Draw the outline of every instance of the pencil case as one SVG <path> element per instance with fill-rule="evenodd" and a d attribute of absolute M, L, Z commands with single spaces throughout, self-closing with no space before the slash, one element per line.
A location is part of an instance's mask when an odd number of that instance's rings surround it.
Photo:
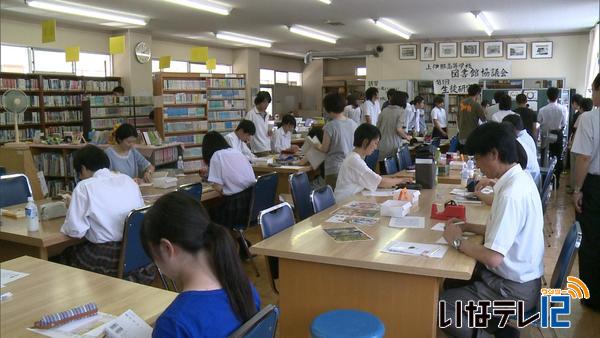
<path fill-rule="evenodd" d="M 90 303 L 84 305 L 77 307 L 61 312 L 48 315 L 44 315 L 40 320 L 34 323 L 34 327 L 40 329 L 47 329 L 63 325 L 69 322 L 88 317 L 98 314 L 98 309 L 96 304 Z"/>

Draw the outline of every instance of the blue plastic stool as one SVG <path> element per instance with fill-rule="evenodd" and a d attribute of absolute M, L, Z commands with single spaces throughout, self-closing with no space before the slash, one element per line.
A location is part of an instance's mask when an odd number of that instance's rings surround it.
<path fill-rule="evenodd" d="M 323 313 L 314 319 L 311 325 L 311 335 L 315 338 L 345 338 L 349 337 L 358 338 L 380 338 L 384 336 L 385 330 L 384 325 L 380 319 L 372 314 L 364 311 L 344 309 L 345 310 L 334 310 Z"/>

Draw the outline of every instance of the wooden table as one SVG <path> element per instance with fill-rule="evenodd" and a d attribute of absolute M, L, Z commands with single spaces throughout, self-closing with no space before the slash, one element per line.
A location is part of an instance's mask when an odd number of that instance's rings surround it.
<path fill-rule="evenodd" d="M 90 302 L 96 303 L 100 311 L 118 316 L 130 308 L 151 325 L 177 295 L 176 293 L 86 271 L 34 258 L 24 256 L 0 264 L 1 268 L 20 272 L 29 273 L 29 275 L 8 284 L 1 291 L 13 293 L 12 299 L 2 303 L 0 307 L 0 337 L 40 337 L 38 335 L 25 329 L 44 315 L 58 312 Z"/>
<path fill-rule="evenodd" d="M 449 250 L 442 259 L 381 253 L 385 245 L 393 240 L 427 243 L 433 243 L 442 236 L 442 232 L 429 230 L 432 225 L 442 221 L 429 219 L 432 201 L 444 202 L 450 199 L 449 191 L 456 185 L 438 185 L 435 190 L 423 190 L 419 204 L 409 215 L 426 216 L 426 229 L 398 229 L 387 226 L 389 217 L 382 217 L 378 226 L 358 226 L 374 239 L 356 242 L 336 242 L 323 231 L 323 227 L 343 227 L 348 225 L 336 225 L 324 222 L 335 210 L 349 201 L 344 201 L 295 225 L 290 228 L 251 247 L 253 253 L 279 258 L 279 281 L 281 316 L 280 333 L 283 337 L 307 337 L 311 321 L 319 314 L 332 309 L 353 308 L 365 310 L 378 316 L 385 324 L 387 337 L 435 337 L 437 326 L 437 308 L 439 291 L 443 278 L 453 278 L 467 280 L 471 277 L 475 264 L 475 260 L 453 249 Z M 485 224 L 490 208 L 484 205 L 468 205 L 467 210 L 467 221 L 479 224 Z M 386 199 L 357 195 L 352 199 L 381 202 Z M 481 236 L 475 236 L 468 240 L 481 241 Z"/>
<path fill-rule="evenodd" d="M 451 169 L 449 175 L 445 176 L 441 176 L 439 175 L 437 176 L 438 182 L 438 184 L 461 184 L 461 174 L 460 170 Z M 403 170 L 399 172 L 400 177 L 404 177 L 411 178 L 415 179 L 415 173 L 416 172 L 412 171 Z"/>
<path fill-rule="evenodd" d="M 175 191 L 182 185 L 201 182 L 202 178 L 197 174 L 192 175 L 188 175 L 182 176 L 177 177 L 178 181 L 176 187 L 166 188 L 157 188 L 150 186 L 144 186 L 140 187 L 141 192 L 143 197 L 146 204 L 151 204 L 155 202 L 158 198 L 167 193 Z M 203 189 L 201 201 L 203 202 L 220 197 L 219 193 L 213 189 L 211 185 L 207 183 L 203 184 Z"/>
<path fill-rule="evenodd" d="M 290 174 L 298 173 L 303 172 L 309 172 L 313 170 L 310 165 L 302 166 L 284 166 L 274 167 L 266 165 L 258 165 L 254 164 L 252 165 L 255 175 L 258 176 L 272 172 L 276 172 L 279 178 L 278 180 L 277 195 L 286 194 L 291 194 L 290 188 L 288 180 Z"/>

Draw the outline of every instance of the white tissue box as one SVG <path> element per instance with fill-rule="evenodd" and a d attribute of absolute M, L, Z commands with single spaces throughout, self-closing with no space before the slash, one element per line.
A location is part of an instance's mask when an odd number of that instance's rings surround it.
<path fill-rule="evenodd" d="M 406 216 L 412 207 L 412 203 L 407 201 L 393 200 L 389 200 L 381 204 L 381 216 L 398 217 L 402 217 Z"/>
<path fill-rule="evenodd" d="M 157 188 L 167 188 L 176 187 L 177 185 L 177 178 L 173 177 L 161 177 L 157 178 L 154 178 L 152 182 L 154 187 Z"/>
<path fill-rule="evenodd" d="M 407 201 L 412 203 L 412 205 L 418 205 L 420 194 L 421 194 L 419 190 L 414 190 L 408 189 L 406 190 L 408 197 L 408 199 L 400 199 L 400 195 L 403 190 L 404 189 L 399 189 L 393 196 L 395 200 Z"/>

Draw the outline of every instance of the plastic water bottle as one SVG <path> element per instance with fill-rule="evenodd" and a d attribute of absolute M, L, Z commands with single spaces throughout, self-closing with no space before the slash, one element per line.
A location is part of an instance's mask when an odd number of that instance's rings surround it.
<path fill-rule="evenodd" d="M 467 185 L 469 177 L 469 169 L 468 169 L 466 164 L 463 164 L 463 167 L 461 171 L 461 184 L 463 187 Z"/>
<path fill-rule="evenodd" d="M 33 232 L 38 231 L 39 229 L 39 225 L 38 210 L 36 205 L 33 199 L 33 197 L 28 197 L 28 202 L 25 208 L 25 213 L 28 220 L 28 231 Z"/>
<path fill-rule="evenodd" d="M 177 162 L 177 169 L 183 171 L 184 169 L 184 162 L 182 156 L 179 156 Z"/>
<path fill-rule="evenodd" d="M 473 157 L 471 156 L 469 156 L 467 163 L 467 168 L 470 170 L 474 170 L 475 168 L 475 162 L 473 161 Z"/>

